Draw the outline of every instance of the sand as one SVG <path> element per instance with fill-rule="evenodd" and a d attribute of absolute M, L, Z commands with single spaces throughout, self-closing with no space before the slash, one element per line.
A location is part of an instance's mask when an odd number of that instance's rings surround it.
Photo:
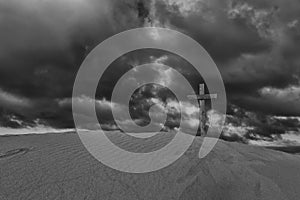
<path fill-rule="evenodd" d="M 191 148 L 177 161 L 168 167 L 158 171 L 144 174 L 133 174 L 123 173 L 109 168 L 94 159 L 86 150 L 81 143 L 77 134 L 70 133 L 52 134 L 0 137 L 0 200 L 42 200 L 46 199 L 79 200 L 173 200 L 252 200 L 300 200 L 300 156 L 257 147 L 220 141 L 209 155 L 205 158 L 200 160 L 198 154 L 202 139 L 198 138 Z"/>

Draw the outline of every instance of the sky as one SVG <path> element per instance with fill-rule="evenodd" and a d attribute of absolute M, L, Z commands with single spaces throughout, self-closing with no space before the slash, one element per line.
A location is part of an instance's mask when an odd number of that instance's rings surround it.
<path fill-rule="evenodd" d="M 74 128 L 71 106 L 73 84 L 78 70 L 84 59 L 94 47 L 109 37 L 129 29 L 149 26 L 170 28 L 186 34 L 201 44 L 208 52 L 216 63 L 225 83 L 228 101 L 228 115 L 222 138 L 229 141 L 236 141 L 250 144 L 269 145 L 300 145 L 300 56 L 300 2 L 296 0 L 152 0 L 30 0 L 23 1 L 14 0 L 0 0 L 0 130 L 2 134 L 11 133 L 15 129 L 29 132 L 36 127 L 48 130 L 66 130 Z M 124 105 L 110 104 L 110 97 L 114 84 L 122 74 L 136 66 L 148 62 L 165 64 L 178 70 L 189 79 L 195 89 L 202 79 L 185 60 L 169 52 L 148 49 L 130 53 L 119 58 L 110 66 L 105 75 L 100 81 L 97 93 L 96 111 L 101 114 L 100 124 L 108 130 L 117 129 L 111 115 L 111 106 L 118 107 L 121 111 Z M 131 101 L 132 117 L 141 124 L 148 123 L 149 115 L 145 112 L 154 104 L 158 104 L 161 111 L 168 111 L 168 119 L 163 129 L 173 129 L 178 127 L 178 106 L 174 97 L 168 89 L 155 85 L 148 85 L 135 92 Z M 186 101 L 186 110 L 182 112 L 187 126 L 197 126 L 196 109 Z M 154 69 L 154 74 L 165 84 L 177 84 L 172 79 L 172 73 L 165 69 Z M 84 111 L 84 101 L 89 101 L 89 98 L 74 99 L 81 104 Z M 212 110 L 207 113 L 211 119 L 217 116 Z M 95 125 L 88 125 L 88 129 Z"/>

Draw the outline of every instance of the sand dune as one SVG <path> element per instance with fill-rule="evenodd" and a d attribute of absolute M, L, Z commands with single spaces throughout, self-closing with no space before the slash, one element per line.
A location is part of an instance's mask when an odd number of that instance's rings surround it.
<path fill-rule="evenodd" d="M 202 140 L 198 138 L 190 149 L 175 163 L 159 171 L 145 174 L 131 174 L 119 172 L 103 165 L 93 158 L 85 149 L 76 134 L 66 133 L 64 134 L 54 134 L 0 137 L 0 200 L 17 200 L 70 199 L 125 200 L 167 200 L 171 199 L 190 200 L 257 200 L 282 200 L 286 199 L 295 200 L 300 199 L 300 156 L 288 154 L 267 149 L 220 141 L 213 150 L 205 159 L 199 160 L 198 153 Z"/>

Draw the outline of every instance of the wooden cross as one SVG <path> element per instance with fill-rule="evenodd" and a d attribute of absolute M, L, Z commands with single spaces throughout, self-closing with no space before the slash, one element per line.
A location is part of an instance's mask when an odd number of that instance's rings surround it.
<path fill-rule="evenodd" d="M 199 114 L 200 120 L 199 118 L 200 125 L 199 123 L 200 127 L 201 135 L 205 135 L 206 133 L 205 129 L 206 121 L 207 117 L 205 107 L 205 101 L 208 100 L 217 99 L 217 94 L 205 94 L 205 86 L 204 84 L 200 84 L 199 87 L 199 95 L 189 95 L 188 98 L 191 99 L 197 99 L 200 106 L 200 116 Z"/>

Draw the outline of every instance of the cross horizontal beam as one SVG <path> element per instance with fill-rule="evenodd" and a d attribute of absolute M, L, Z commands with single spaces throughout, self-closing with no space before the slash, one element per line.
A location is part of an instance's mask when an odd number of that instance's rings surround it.
<path fill-rule="evenodd" d="M 197 99 L 195 100 L 204 100 L 217 99 L 217 94 L 202 94 L 200 95 L 188 95 L 188 98 L 193 100 Z"/>

